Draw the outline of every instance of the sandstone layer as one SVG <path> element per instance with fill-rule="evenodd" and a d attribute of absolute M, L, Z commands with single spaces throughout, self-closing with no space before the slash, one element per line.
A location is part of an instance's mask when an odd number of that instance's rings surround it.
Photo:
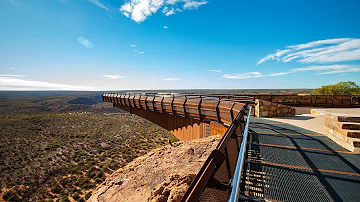
<path fill-rule="evenodd" d="M 172 201 L 179 201 L 211 152 L 216 146 L 220 140 L 220 136 L 212 136 L 203 139 L 188 141 L 184 141 L 173 143 L 173 146 L 168 145 L 154 150 L 147 154 L 137 158 L 126 166 L 118 170 L 108 177 L 105 182 L 96 189 L 88 201 L 93 202 L 102 202 L 134 201 L 138 202 L 145 201 L 159 202 Z"/>

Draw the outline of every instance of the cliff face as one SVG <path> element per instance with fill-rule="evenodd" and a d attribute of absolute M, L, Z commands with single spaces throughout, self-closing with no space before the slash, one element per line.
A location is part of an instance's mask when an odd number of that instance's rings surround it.
<path fill-rule="evenodd" d="M 154 150 L 146 155 L 137 158 L 126 166 L 118 170 L 108 177 L 105 182 L 96 189 L 88 201 L 93 202 L 100 202 L 105 201 L 109 202 L 116 201 L 153 201 L 151 202 L 179 201 L 211 152 L 216 146 L 220 140 L 220 136 L 214 136 L 197 140 L 176 142 L 172 146 L 168 145 Z"/>

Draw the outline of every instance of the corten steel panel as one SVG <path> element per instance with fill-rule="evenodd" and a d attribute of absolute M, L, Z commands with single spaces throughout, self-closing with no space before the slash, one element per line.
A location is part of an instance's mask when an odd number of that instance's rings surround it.
<path fill-rule="evenodd" d="M 205 98 L 202 100 L 198 98 L 189 98 L 188 100 L 184 97 L 178 97 L 174 99 L 170 98 L 163 99 L 163 106 L 161 103 L 162 97 L 157 98 L 153 97 L 143 96 L 139 98 L 129 94 L 125 95 L 121 95 L 120 102 L 117 100 L 113 100 L 110 93 L 110 95 L 106 97 L 111 97 L 110 102 L 132 107 L 133 108 L 139 107 L 134 100 L 140 99 L 140 108 L 145 109 L 152 111 L 162 112 L 163 109 L 164 112 L 184 116 L 182 117 L 192 118 L 209 121 L 216 121 L 222 123 L 230 124 L 234 117 L 234 114 L 238 113 L 244 105 L 243 103 L 236 102 L 229 100 L 221 100 L 207 99 Z M 157 108 L 153 106 L 155 105 L 158 106 Z"/>
<path fill-rule="evenodd" d="M 147 109 L 147 103 L 146 102 L 147 96 L 141 96 L 140 100 L 140 104 L 142 109 Z"/>
<path fill-rule="evenodd" d="M 116 95 L 115 98 L 115 102 L 116 104 L 120 104 L 120 95 Z"/>
<path fill-rule="evenodd" d="M 154 99 L 155 109 L 155 111 L 162 112 L 163 106 L 162 107 L 162 102 L 164 98 L 165 97 L 160 96 L 156 96 Z"/>
<path fill-rule="evenodd" d="M 112 97 L 113 104 L 114 103 L 118 102 L 117 101 L 116 97 L 117 99 L 117 94 L 114 94 Z"/>
<path fill-rule="evenodd" d="M 131 106 L 129 102 L 129 99 L 130 95 L 127 95 L 124 97 L 125 105 L 130 106 Z"/>
<path fill-rule="evenodd" d="M 136 107 L 135 100 L 134 99 L 134 95 L 130 95 L 132 96 L 129 96 L 129 100 L 130 104 L 132 107 Z"/>
<path fill-rule="evenodd" d="M 210 135 L 224 134 L 226 130 L 224 123 L 231 123 L 234 113 L 238 113 L 244 106 L 244 104 L 227 100 L 209 99 L 192 98 L 178 97 L 174 99 L 170 97 L 165 98 L 161 97 L 147 96 L 141 97 L 128 94 L 121 95 L 119 99 L 114 95 L 108 95 L 104 97 L 105 101 L 109 96 L 109 101 L 113 103 L 115 107 L 118 107 L 131 113 L 139 115 L 172 132 L 179 140 L 188 140 L 201 138 Z M 175 115 L 169 113 L 163 113 L 161 109 L 154 108 L 154 103 L 161 108 L 161 101 L 163 101 L 163 105 L 166 112 L 166 107 L 171 108 L 171 112 L 175 111 Z M 144 101 L 140 109 L 134 100 Z M 214 123 L 214 121 L 219 122 L 221 123 Z M 171 103 L 173 103 L 173 107 L 171 107 Z M 144 107 L 146 103 L 147 108 Z"/>
<path fill-rule="evenodd" d="M 172 108 L 171 104 L 174 98 L 172 97 L 165 97 L 163 101 L 164 112 L 165 111 L 167 113 L 172 113 L 173 111 L 172 112 Z"/>
<path fill-rule="evenodd" d="M 207 122 L 203 122 L 199 120 L 171 115 L 167 114 L 159 113 L 155 113 L 151 111 L 135 108 L 131 108 L 127 106 L 116 104 L 114 106 L 129 112 L 131 111 L 132 113 L 140 116 L 166 129 L 170 131 L 175 136 L 180 140 L 187 140 L 196 139 L 204 137 L 204 132 L 202 129 L 202 124 L 208 124 Z"/>
<path fill-rule="evenodd" d="M 138 94 L 134 96 L 135 102 L 135 104 L 137 108 L 141 108 L 140 105 L 140 99 L 141 95 Z"/>
<path fill-rule="evenodd" d="M 219 123 L 214 122 L 210 122 L 210 135 L 212 136 L 217 135 L 221 135 L 225 134 L 225 133 L 227 129 L 228 128 L 223 125 Z"/>
<path fill-rule="evenodd" d="M 184 108 L 185 101 L 185 97 L 178 97 L 176 98 L 175 98 L 173 103 L 173 107 L 176 113 L 177 114 L 181 115 L 185 115 Z"/>
<path fill-rule="evenodd" d="M 154 111 L 155 110 L 154 107 L 154 101 L 155 97 L 153 96 L 148 96 L 146 100 L 147 105 L 149 110 Z"/>
<path fill-rule="evenodd" d="M 121 96 L 120 100 L 121 98 L 121 103 L 122 105 L 126 105 L 125 99 L 126 95 L 127 94 L 125 94 L 121 95 Z"/>
<path fill-rule="evenodd" d="M 185 104 L 185 106 L 186 116 L 189 117 L 199 118 L 200 120 L 201 111 L 200 113 L 199 108 L 201 105 L 201 99 L 199 98 L 188 98 Z"/>
<path fill-rule="evenodd" d="M 109 96 L 110 102 L 112 102 L 113 104 L 114 100 L 113 97 L 114 95 L 115 94 L 110 94 Z"/>

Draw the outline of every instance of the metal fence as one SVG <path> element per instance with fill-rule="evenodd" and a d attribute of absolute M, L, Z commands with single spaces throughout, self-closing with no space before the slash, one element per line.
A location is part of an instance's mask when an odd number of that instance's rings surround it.
<path fill-rule="evenodd" d="M 241 110 L 233 121 L 217 146 L 212 152 L 191 184 L 181 201 L 183 202 L 202 201 L 238 201 L 239 190 L 241 182 L 242 170 L 246 148 L 247 136 L 247 131 L 251 109 L 250 106 L 245 105 L 243 109 Z M 247 114 L 247 119 L 244 118 Z"/>

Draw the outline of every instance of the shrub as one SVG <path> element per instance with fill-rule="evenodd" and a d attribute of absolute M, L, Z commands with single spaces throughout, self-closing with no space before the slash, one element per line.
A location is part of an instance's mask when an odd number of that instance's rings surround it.
<path fill-rule="evenodd" d="M 80 195 L 77 193 L 76 192 L 73 196 L 74 201 L 75 200 L 79 200 L 80 199 Z"/>
<path fill-rule="evenodd" d="M 6 192 L 5 192 L 3 196 L 3 199 L 6 201 L 10 199 L 11 197 L 16 196 L 17 196 L 16 192 L 12 191 L 14 190 L 10 190 Z"/>
<path fill-rule="evenodd" d="M 62 190 L 62 188 L 57 184 L 51 188 L 51 192 L 56 194 L 60 194 Z"/>
<path fill-rule="evenodd" d="M 348 82 L 340 82 L 336 84 L 332 85 L 328 85 L 317 88 L 312 91 L 312 94 L 317 95 L 359 95 L 360 93 L 360 86 L 356 85 L 356 83 L 351 81 L 346 81 Z"/>
<path fill-rule="evenodd" d="M 87 200 L 91 197 L 92 193 L 91 191 L 87 193 L 86 192 L 85 199 Z"/>

